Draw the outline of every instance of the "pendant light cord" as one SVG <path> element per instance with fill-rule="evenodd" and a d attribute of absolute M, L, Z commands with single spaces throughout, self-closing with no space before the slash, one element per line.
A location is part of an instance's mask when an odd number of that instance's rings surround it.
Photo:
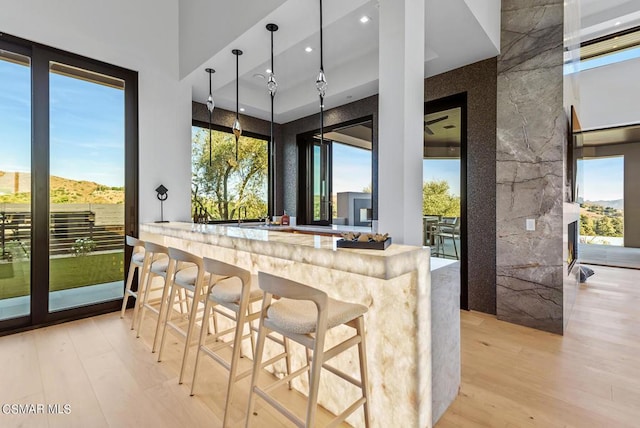
<path fill-rule="evenodd" d="M 276 202 L 275 167 L 275 152 L 274 129 L 274 104 L 275 92 L 271 91 L 270 95 L 271 107 L 271 121 L 270 125 L 271 141 L 271 159 L 270 166 L 272 174 L 271 180 L 272 180 L 271 187 L 272 185 L 273 205 L 272 209 L 275 214 L 276 211 Z M 270 31 L 271 35 L 271 72 L 272 76 L 275 76 L 274 65 L 274 31 Z"/>
<path fill-rule="evenodd" d="M 207 108 L 209 115 L 209 123 L 208 121 L 209 129 L 209 165 L 211 168 L 212 164 L 212 110 L 208 108 Z M 209 77 L 209 96 L 212 101 L 212 73 L 213 72 L 208 69 Z"/>
<path fill-rule="evenodd" d="M 319 0 L 320 6 L 320 69 L 322 73 L 324 73 L 323 60 L 323 8 L 323 4 L 322 0 Z M 321 121 L 320 126 L 320 141 L 322 145 L 324 142 L 324 98 L 321 92 L 320 94 L 320 117 Z"/>
<path fill-rule="evenodd" d="M 236 54 L 236 119 L 239 119 L 239 80 L 238 82 L 239 76 L 239 56 L 240 55 Z"/>

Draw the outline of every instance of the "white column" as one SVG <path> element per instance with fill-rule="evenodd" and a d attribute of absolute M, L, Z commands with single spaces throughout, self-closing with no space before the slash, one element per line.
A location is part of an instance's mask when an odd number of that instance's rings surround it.
<path fill-rule="evenodd" d="M 425 0 L 380 0 L 379 27 L 380 46 L 379 55 L 379 102 L 378 221 L 378 232 L 389 233 L 395 244 L 422 245 L 422 180 L 424 96 Z"/>

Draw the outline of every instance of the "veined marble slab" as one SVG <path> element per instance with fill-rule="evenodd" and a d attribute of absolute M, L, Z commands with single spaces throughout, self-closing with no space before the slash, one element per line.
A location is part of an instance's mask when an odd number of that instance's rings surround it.
<path fill-rule="evenodd" d="M 292 233 L 275 230 L 225 225 L 208 225 L 188 223 L 172 222 L 170 223 L 152 223 L 141 225 L 141 232 L 157 234 L 205 243 L 211 245 L 304 263 L 322 267 L 384 279 L 391 279 L 412 271 L 420 258 L 429 258 L 428 254 L 420 247 L 393 244 L 385 250 L 337 249 L 336 242 L 339 238 L 335 237 Z"/>
<path fill-rule="evenodd" d="M 430 260 L 428 249 L 394 244 L 384 251 L 369 250 L 335 249 L 336 238 L 214 225 L 194 225 L 187 223 L 141 224 L 141 239 L 147 240 L 238 265 L 254 272 L 263 271 L 305 283 L 327 292 L 332 298 L 362 304 L 369 308 L 365 316 L 366 341 L 371 399 L 370 408 L 373 427 L 432 427 L 431 336 L 431 313 Z M 358 397 L 357 389 L 328 373 L 323 373 L 318 403 L 337 414 Z M 336 357 L 331 363 L 359 379 L 357 359 L 355 348 Z M 336 327 L 327 335 L 327 349 L 352 334 L 347 327 Z M 357 427 L 364 426 L 361 410 L 348 417 L 347 422 Z M 294 368 L 303 364 L 306 358 L 303 349 L 298 349 L 294 356 Z M 293 386 L 304 393 L 307 389 L 307 376 L 301 376 Z M 282 371 L 282 367 L 275 367 L 276 374 Z"/>

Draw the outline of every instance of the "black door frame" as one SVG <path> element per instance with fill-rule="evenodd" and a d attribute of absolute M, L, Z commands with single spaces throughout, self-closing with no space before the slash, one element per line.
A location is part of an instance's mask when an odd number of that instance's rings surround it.
<path fill-rule="evenodd" d="M 461 136 L 460 159 L 460 245 L 460 309 L 469 310 L 468 293 L 468 247 L 467 218 L 468 214 L 467 209 L 467 140 L 468 136 L 467 127 L 467 93 L 463 92 L 424 103 L 424 115 L 459 107 L 461 108 Z"/>
<path fill-rule="evenodd" d="M 121 307 L 121 299 L 53 312 L 49 312 L 49 227 L 50 221 L 49 178 L 49 61 L 55 61 L 122 79 L 125 84 L 125 234 L 138 237 L 138 73 L 133 71 L 67 52 L 6 34 L 0 33 L 0 48 L 31 57 L 31 106 L 32 116 L 31 149 L 32 189 L 31 210 L 31 247 L 30 314 L 26 316 L 0 321 L 0 335 L 114 311 Z M 124 246 L 125 271 L 123 278 L 123 290 L 132 248 Z M 99 105 L 95 110 L 99 113 Z"/>
<path fill-rule="evenodd" d="M 320 128 L 314 130 L 305 132 L 297 135 L 298 167 L 298 189 L 297 212 L 298 213 L 297 224 L 304 224 L 327 225 L 332 222 L 313 222 L 313 179 L 312 175 L 313 171 L 313 150 L 314 142 L 318 140 L 314 136 L 320 133 Z M 324 132 L 328 133 L 338 129 L 368 122 L 373 123 L 373 115 L 368 115 L 355 119 L 324 127 Z M 376 212 L 377 202 L 377 184 L 373 178 L 377 176 L 377 165 L 375 162 L 376 157 L 374 154 L 375 146 L 373 143 L 373 125 L 372 128 L 372 148 L 371 152 L 372 156 L 372 207 Z M 329 146 L 328 150 L 329 154 L 328 165 L 329 182 L 328 190 L 329 198 L 331 198 L 333 166 L 331 141 L 325 140 Z M 331 205 L 330 212 L 330 216 L 333 208 Z"/>

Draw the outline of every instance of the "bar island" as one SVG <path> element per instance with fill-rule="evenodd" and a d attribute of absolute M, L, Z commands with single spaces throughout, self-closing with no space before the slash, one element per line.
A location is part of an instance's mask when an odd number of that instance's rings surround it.
<path fill-rule="evenodd" d="M 430 258 L 428 248 L 393 244 L 385 250 L 336 249 L 337 237 L 325 236 L 255 227 L 245 227 L 233 225 L 212 225 L 172 222 L 141 224 L 141 239 L 185 250 L 201 256 L 215 258 L 244 268 L 256 273 L 260 271 L 271 273 L 319 288 L 335 299 L 362 304 L 369 308 L 365 316 L 366 340 L 371 398 L 370 404 L 372 427 L 404 426 L 409 427 L 432 426 L 432 363 Z M 358 392 L 351 386 L 328 374 L 320 387 L 319 404 L 335 413 L 342 412 L 344 403 L 351 402 Z M 334 364 L 359 379 L 357 360 L 348 352 L 336 358 Z M 346 421 L 355 426 L 364 426 L 361 412 L 356 412 Z M 304 392 L 306 377 L 302 376 L 294 387 Z M 302 352 L 294 360 L 294 364 L 302 364 L 305 357 Z M 347 336 L 347 332 L 335 332 L 334 341 Z M 333 346 L 330 334 L 327 338 L 327 347 Z"/>

